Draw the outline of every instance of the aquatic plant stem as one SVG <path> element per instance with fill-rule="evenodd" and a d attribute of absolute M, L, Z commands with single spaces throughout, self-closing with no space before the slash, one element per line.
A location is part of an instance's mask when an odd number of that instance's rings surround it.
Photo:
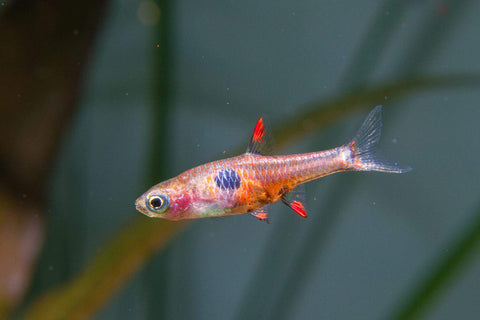
<path fill-rule="evenodd" d="M 478 252 L 480 244 L 480 205 L 479 205 L 472 219 L 466 225 L 464 229 L 459 232 L 456 238 L 449 243 L 454 243 L 446 255 L 444 250 L 440 253 L 436 263 L 430 268 L 426 268 L 427 271 L 424 277 L 412 291 L 406 295 L 404 300 L 388 319 L 417 319 L 424 315 L 437 299 L 438 301 L 449 286 L 457 278 L 462 274 L 459 272 L 469 264 Z"/>
<path fill-rule="evenodd" d="M 87 316 L 92 315 L 107 303 L 111 296 L 128 281 L 132 274 L 144 265 L 149 259 L 166 245 L 188 222 L 174 222 L 138 217 L 128 224 L 127 228 L 113 237 L 105 247 L 76 278 L 62 286 L 38 298 L 27 311 L 27 319 L 80 319 L 77 315 Z M 384 100 L 385 95 L 396 99 L 423 90 L 446 88 L 461 88 L 475 86 L 480 86 L 480 75 L 459 74 L 450 76 L 428 76 L 412 79 L 405 79 L 376 87 L 372 86 L 364 91 L 353 92 L 324 102 L 312 103 L 307 111 L 296 117 L 292 117 L 275 130 L 277 144 L 281 147 L 298 139 L 307 133 L 324 128 L 342 119 L 356 110 L 367 109 Z"/>
<path fill-rule="evenodd" d="M 84 269 L 76 278 L 42 296 L 33 303 L 26 314 L 25 319 L 91 319 L 95 313 L 108 302 L 113 294 L 119 290 L 144 263 L 150 259 L 153 254 L 164 248 L 170 239 L 184 229 L 187 223 L 151 219 L 144 217 L 138 217 L 131 222 L 126 229 L 121 231 L 114 236 L 104 248 L 99 250 L 98 254 L 93 258 L 91 264 Z"/>

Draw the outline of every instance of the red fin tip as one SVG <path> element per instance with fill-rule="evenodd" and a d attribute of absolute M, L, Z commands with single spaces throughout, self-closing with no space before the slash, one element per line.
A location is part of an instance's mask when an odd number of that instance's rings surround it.
<path fill-rule="evenodd" d="M 252 139 L 252 141 L 259 142 L 262 138 L 264 134 L 264 129 L 263 120 L 261 117 L 257 122 L 257 123 L 255 127 Z"/>
<path fill-rule="evenodd" d="M 307 217 L 307 215 L 304 206 L 301 202 L 297 201 L 294 201 L 290 203 L 290 205 L 291 209 L 295 211 L 296 213 L 302 217 Z"/>

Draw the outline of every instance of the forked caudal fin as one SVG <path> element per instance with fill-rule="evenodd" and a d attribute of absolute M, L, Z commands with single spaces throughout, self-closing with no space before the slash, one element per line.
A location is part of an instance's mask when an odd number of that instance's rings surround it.
<path fill-rule="evenodd" d="M 372 110 L 353 139 L 348 145 L 354 153 L 353 165 L 353 169 L 360 171 L 377 171 L 393 173 L 402 173 L 410 171 L 413 168 L 406 166 L 401 166 L 387 159 L 376 149 L 381 136 L 382 124 L 382 106 L 380 105 Z"/>

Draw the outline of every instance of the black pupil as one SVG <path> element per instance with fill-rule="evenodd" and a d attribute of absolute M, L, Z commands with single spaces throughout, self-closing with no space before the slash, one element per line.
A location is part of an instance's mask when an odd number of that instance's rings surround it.
<path fill-rule="evenodd" d="M 163 201 L 159 198 L 158 197 L 151 199 L 150 203 L 153 208 L 156 208 L 161 207 Z"/>

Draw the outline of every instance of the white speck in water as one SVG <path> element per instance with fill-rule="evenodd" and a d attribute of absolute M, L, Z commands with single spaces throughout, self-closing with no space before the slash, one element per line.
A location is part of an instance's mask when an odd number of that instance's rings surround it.
<path fill-rule="evenodd" d="M 227 87 L 226 90 L 229 91 L 230 89 L 231 88 Z"/>
<path fill-rule="evenodd" d="M 376 205 L 376 202 L 374 201 L 373 200 L 372 205 Z"/>
<path fill-rule="evenodd" d="M 126 91 L 125 96 L 128 96 L 130 94 L 127 92 Z"/>
<path fill-rule="evenodd" d="M 231 103 L 227 101 L 226 104 L 227 105 L 229 105 Z"/>
<path fill-rule="evenodd" d="M 393 138 L 392 141 L 393 144 L 397 144 L 398 140 L 397 138 Z"/>

